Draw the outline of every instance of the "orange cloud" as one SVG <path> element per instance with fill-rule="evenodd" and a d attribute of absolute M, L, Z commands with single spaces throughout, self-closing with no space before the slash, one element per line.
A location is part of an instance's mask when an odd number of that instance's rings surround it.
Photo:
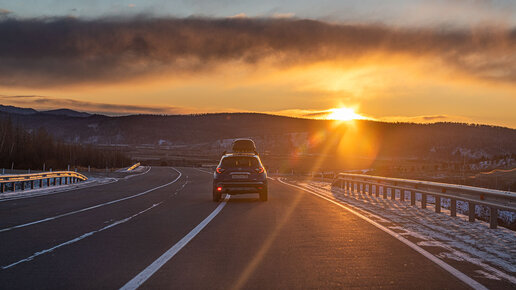
<path fill-rule="evenodd" d="M 480 79 L 512 82 L 516 81 L 516 34 L 513 29 L 498 27 L 486 27 L 474 30 L 432 29 L 406 29 L 377 25 L 333 24 L 312 20 L 284 18 L 225 18 L 221 19 L 201 18 L 160 18 L 104 19 L 86 20 L 65 18 L 31 19 L 6 18 L 0 21 L 0 37 L 3 41 L 0 51 L 0 85 L 28 87 L 35 86 L 43 87 L 86 82 L 107 82 L 120 81 L 147 75 L 175 74 L 183 72 L 195 73 L 212 69 L 216 65 L 237 61 L 250 66 L 266 62 L 276 67 L 281 67 L 329 61 L 354 61 L 376 55 L 382 55 L 386 58 L 405 55 L 417 58 L 437 59 L 443 65 Z"/>

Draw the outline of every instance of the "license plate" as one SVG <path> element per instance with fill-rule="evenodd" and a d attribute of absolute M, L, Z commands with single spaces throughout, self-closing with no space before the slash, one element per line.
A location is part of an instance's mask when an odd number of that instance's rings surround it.
<path fill-rule="evenodd" d="M 248 177 L 248 175 L 242 174 L 236 174 L 231 176 L 233 177 L 231 178 L 236 179 L 247 179 Z"/>

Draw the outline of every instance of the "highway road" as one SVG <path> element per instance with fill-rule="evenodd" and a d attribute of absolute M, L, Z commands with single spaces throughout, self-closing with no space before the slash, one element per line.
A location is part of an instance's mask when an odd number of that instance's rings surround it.
<path fill-rule="evenodd" d="M 255 195 L 233 196 L 219 203 L 211 201 L 212 174 L 193 168 L 153 167 L 148 173 L 105 185 L 37 197 L 0 202 L 0 289 L 50 288 L 55 289 L 141 288 L 219 289 L 355 288 L 416 288 L 463 289 L 471 286 L 412 248 L 358 216 L 334 203 L 276 180 L 269 180 L 269 202 L 260 202 Z"/>

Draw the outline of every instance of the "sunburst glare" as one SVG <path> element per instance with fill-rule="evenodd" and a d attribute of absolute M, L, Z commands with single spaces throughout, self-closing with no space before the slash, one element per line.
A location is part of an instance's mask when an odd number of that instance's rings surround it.
<path fill-rule="evenodd" d="M 360 119 L 367 119 L 367 118 L 359 114 L 357 114 L 353 108 L 342 107 L 328 110 L 328 113 L 325 118 L 329 120 L 348 121 Z"/>

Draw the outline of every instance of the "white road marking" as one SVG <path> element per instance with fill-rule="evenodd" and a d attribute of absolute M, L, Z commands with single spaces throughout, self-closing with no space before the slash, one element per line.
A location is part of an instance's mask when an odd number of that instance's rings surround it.
<path fill-rule="evenodd" d="M 106 180 L 109 179 L 111 180 L 107 182 L 98 183 L 94 180 L 73 184 L 53 186 L 33 189 L 26 190 L 22 192 L 18 191 L 18 193 L 14 195 L 11 193 L 7 194 L 7 196 L 3 196 L 0 198 L 0 202 L 4 202 L 23 199 L 45 196 L 77 190 L 94 187 L 111 184 L 117 182 L 121 180 L 126 180 L 130 178 L 146 174 L 150 171 L 151 167 L 149 167 L 146 171 L 142 173 L 131 175 L 125 177 L 120 179 L 114 178 L 106 178 Z"/>
<path fill-rule="evenodd" d="M 147 170 L 141 173 L 129 175 L 123 178 L 124 179 L 126 180 L 131 178 L 147 174 L 151 169 L 151 166 L 149 166 Z"/>
<path fill-rule="evenodd" d="M 213 174 L 213 171 L 209 172 L 209 171 L 202 170 L 197 168 L 194 168 L 197 170 L 204 173 Z"/>
<path fill-rule="evenodd" d="M 64 246 L 72 244 L 95 234 L 124 223 L 132 219 L 137 216 L 142 214 L 159 205 L 165 201 L 161 201 L 160 203 L 154 204 L 150 207 L 131 216 L 121 220 L 119 220 L 111 224 L 94 231 L 89 232 L 82 235 L 78 237 L 55 246 L 44 250 L 39 251 L 28 257 L 0 268 L 1 270 L 7 269 L 22 263 L 30 261 L 37 257 L 54 251 L 55 250 Z"/>
<path fill-rule="evenodd" d="M 119 289 L 123 290 L 136 289 L 139 287 L 156 272 L 173 257 L 186 245 L 223 209 L 230 197 L 226 195 L 225 199 L 219 204 L 215 210 L 198 225 L 191 231 L 173 246 L 152 263 L 122 287 Z"/>
<path fill-rule="evenodd" d="M 58 219 L 64 217 L 83 212 L 109 205 L 141 196 L 156 190 L 170 185 L 176 182 L 183 175 L 177 169 L 173 168 L 172 169 L 179 173 L 178 177 L 172 181 L 168 183 L 162 185 L 145 191 L 134 195 L 115 200 L 92 206 L 78 210 L 73 211 L 58 215 L 22 224 L 1 229 L 0 228 L 0 233 L 37 224 L 46 222 Z"/>
<path fill-rule="evenodd" d="M 286 185 L 297 188 L 312 194 L 318 197 L 326 200 L 340 207 L 345 209 L 366 221 L 397 239 L 416 251 L 430 260 L 448 272 L 474 289 L 487 289 L 486 287 L 471 278 L 430 253 L 405 238 L 401 235 L 385 227 L 363 215 L 351 208 L 352 206 L 347 206 L 340 203 L 332 199 L 315 192 L 299 186 L 288 183 L 278 178 L 278 181 Z M 371 214 L 371 216 L 375 216 L 374 214 Z"/>

